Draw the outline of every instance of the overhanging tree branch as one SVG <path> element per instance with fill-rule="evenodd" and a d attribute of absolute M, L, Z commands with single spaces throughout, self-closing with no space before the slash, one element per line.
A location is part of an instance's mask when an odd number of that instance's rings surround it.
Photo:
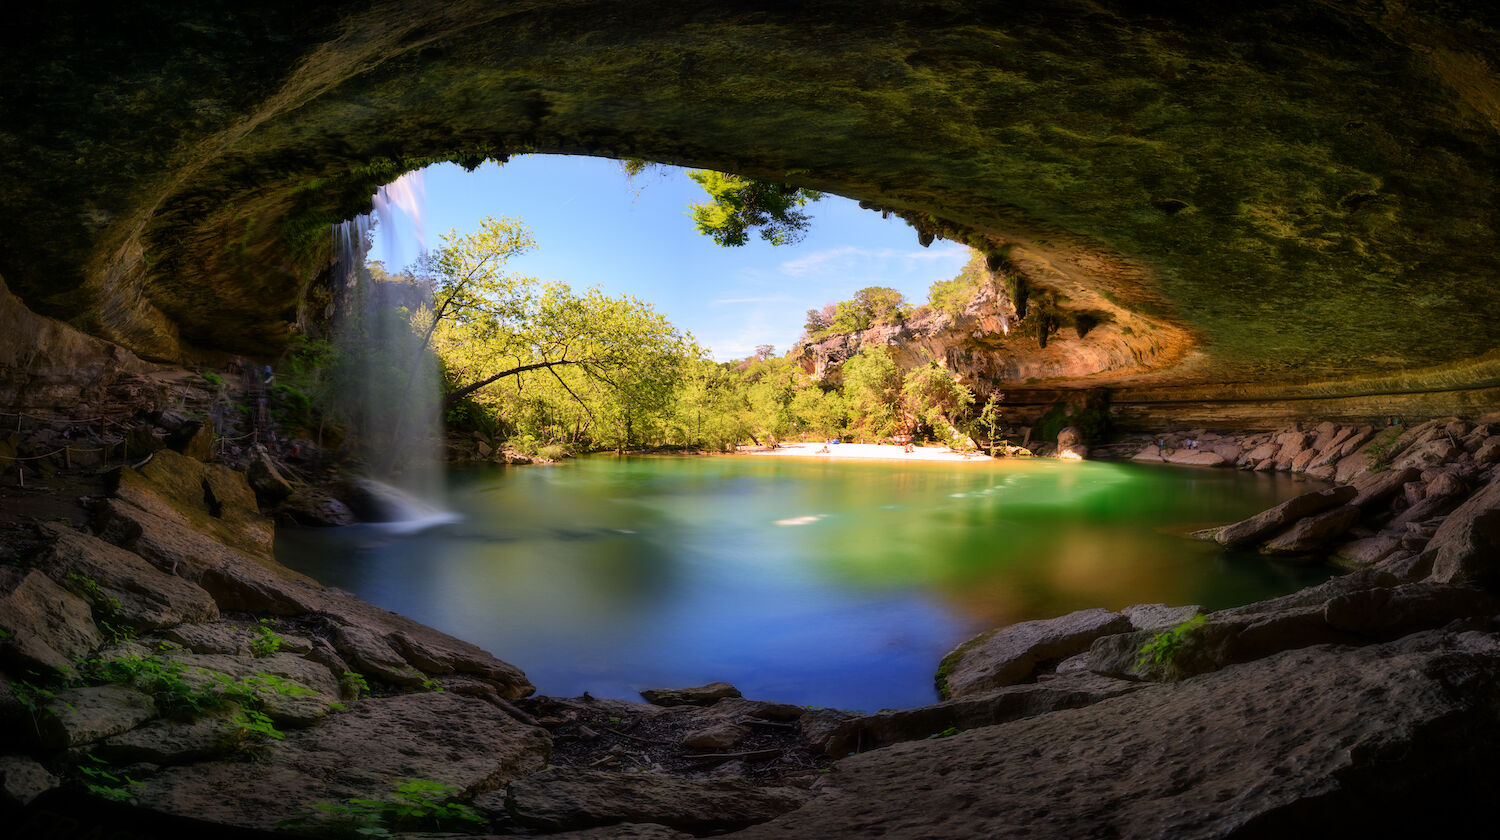
<path fill-rule="evenodd" d="M 444 408 L 448 407 L 472 393 L 492 383 L 508 376 L 513 376 L 533 370 L 544 369 L 567 365 L 582 365 L 601 361 L 594 359 L 584 359 L 580 360 L 563 360 L 539 362 L 523 365 L 505 370 L 458 389 L 446 396 L 444 400 Z"/>

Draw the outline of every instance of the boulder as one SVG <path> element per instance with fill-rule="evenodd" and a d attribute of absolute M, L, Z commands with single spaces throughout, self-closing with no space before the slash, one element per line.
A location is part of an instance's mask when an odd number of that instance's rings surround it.
<path fill-rule="evenodd" d="M 1172 607 L 1158 603 L 1128 606 L 1120 612 L 1129 620 L 1132 630 L 1157 632 L 1179 625 L 1204 611 L 1199 605 Z"/>
<path fill-rule="evenodd" d="M 1422 556 L 1432 561 L 1431 579 L 1436 582 L 1473 584 L 1493 589 L 1500 588 L 1500 473 L 1450 514 L 1434 534 Z"/>
<path fill-rule="evenodd" d="M 1346 567 L 1359 568 L 1374 565 L 1389 556 L 1401 546 L 1401 537 L 1387 533 L 1383 533 L 1375 536 L 1346 542 L 1335 549 L 1332 558 L 1335 562 Z"/>
<path fill-rule="evenodd" d="M 1474 453 L 1475 462 L 1479 464 L 1492 464 L 1500 462 L 1500 435 L 1486 437 Z"/>
<path fill-rule="evenodd" d="M 60 785 L 61 781 L 50 773 L 38 762 L 28 757 L 15 755 L 0 756 L 0 813 L 13 809 L 18 809 L 28 804 L 39 795 Z"/>
<path fill-rule="evenodd" d="M 274 534 L 271 523 L 261 515 L 253 492 L 243 475 L 225 466 L 202 463 L 165 449 L 138 470 L 123 466 L 108 475 L 114 496 L 125 505 L 135 507 L 209 536 L 223 545 L 256 557 L 271 557 Z"/>
<path fill-rule="evenodd" d="M 1301 451 L 1294 457 L 1289 466 L 1289 470 L 1293 472 L 1304 472 L 1319 453 L 1317 449 L 1309 448 Z"/>
<path fill-rule="evenodd" d="M 648 703 L 658 706 L 709 706 L 724 698 L 740 698 L 743 694 L 728 682 L 716 681 L 698 687 L 671 689 L 651 689 L 643 690 L 639 693 Z"/>
<path fill-rule="evenodd" d="M 683 747 L 704 750 L 726 750 L 738 744 L 750 733 L 746 727 L 726 722 L 722 722 L 689 733 L 682 738 Z"/>
<path fill-rule="evenodd" d="M 398 783 L 411 779 L 423 779 L 458 788 L 468 795 L 498 789 L 508 782 L 542 769 L 550 753 L 550 739 L 544 730 L 522 724 L 488 702 L 445 692 L 425 692 L 361 700 L 310 728 L 288 732 L 284 740 L 267 744 L 256 762 L 217 761 L 165 768 L 138 787 L 139 804 L 156 810 L 229 824 L 267 829 L 301 813 L 315 812 L 314 803 L 338 803 L 350 798 L 390 800 Z"/>
<path fill-rule="evenodd" d="M 278 507 L 276 511 L 279 519 L 297 525 L 312 527 L 332 527 L 356 524 L 359 520 L 346 504 L 328 492 L 314 487 L 304 486 L 295 489 Z"/>
<path fill-rule="evenodd" d="M 1220 453 L 1204 450 L 1176 449 L 1166 455 L 1166 462 L 1179 465 L 1214 467 L 1228 466 L 1231 462 L 1227 460 Z"/>
<path fill-rule="evenodd" d="M 1039 666 L 1064 659 L 1087 650 L 1092 642 L 1099 637 L 1130 630 L 1130 619 L 1121 614 L 1098 608 L 1071 613 L 1054 619 L 1023 622 L 983 634 L 964 643 L 944 657 L 938 669 L 937 680 L 939 695 L 945 699 L 967 696 L 1009 685 L 1032 681 Z"/>
<path fill-rule="evenodd" d="M 358 626 L 340 626 L 336 632 L 334 639 L 334 647 L 350 664 L 357 671 L 369 677 L 400 686 L 418 686 L 426 679 L 425 675 L 413 667 L 381 636 L 372 630 Z"/>
<path fill-rule="evenodd" d="M 517 823 L 535 830 L 554 832 L 625 822 L 655 823 L 700 834 L 724 831 L 764 822 L 802 805 L 811 795 L 791 788 L 761 787 L 743 778 L 697 780 L 644 772 L 613 772 L 556 767 L 512 783 L 507 791 L 506 810 Z"/>
<path fill-rule="evenodd" d="M 214 453 L 214 435 L 212 427 L 199 420 L 188 420 L 176 429 L 170 432 L 165 441 L 168 448 L 187 457 L 200 461 L 210 461 Z"/>
<path fill-rule="evenodd" d="M 166 766 L 205 760 L 234 754 L 237 750 L 234 727 L 228 722 L 231 710 L 186 721 L 158 719 L 99 742 L 92 749 L 93 754 L 118 766 L 140 762 Z"/>
<path fill-rule="evenodd" d="M 0 631 L 0 658 L 19 667 L 21 671 L 37 669 L 66 673 L 71 672 L 73 660 L 95 649 L 104 641 L 94 622 L 89 604 L 61 587 L 40 571 L 0 565 Z"/>
<path fill-rule="evenodd" d="M 162 441 L 156 437 L 151 426 L 147 424 L 139 424 L 127 431 L 122 443 L 126 458 L 132 460 L 142 458 L 162 449 L 164 445 Z"/>
<path fill-rule="evenodd" d="M 1422 444 L 1413 446 L 1397 459 L 1393 460 L 1392 466 L 1396 469 L 1403 469 L 1407 467 L 1415 467 L 1422 469 L 1448 461 L 1462 451 L 1445 437 L 1440 437 Z"/>
<path fill-rule="evenodd" d="M 1086 837 L 1372 837 L 1424 832 L 1435 822 L 1467 821 L 1457 836 L 1484 836 L 1491 816 L 1473 803 L 1488 800 L 1500 720 L 1493 699 L 1500 688 L 1500 640 L 1488 633 L 1426 633 L 1393 643 L 1350 650 L 1325 645 L 1289 652 L 1173 685 L 1153 686 L 1086 706 L 959 733 L 951 738 L 908 742 L 846 758 L 837 765 L 836 791 L 768 823 L 728 835 L 735 840 L 874 837 L 958 840 L 1024 836 L 1038 840 Z"/>
<path fill-rule="evenodd" d="M 1261 443 L 1252 449 L 1244 456 L 1246 461 L 1252 463 L 1257 464 L 1271 458 L 1275 455 L 1279 448 L 1275 443 Z"/>
<path fill-rule="evenodd" d="M 1132 461 L 1159 463 L 1163 462 L 1165 458 L 1161 449 L 1154 442 L 1144 447 L 1132 457 Z"/>
<path fill-rule="evenodd" d="M 185 579 L 164 573 L 138 556 L 97 538 L 58 524 L 47 524 L 40 528 L 52 541 L 41 561 L 55 581 L 92 603 L 93 610 L 104 620 L 120 628 L 147 631 L 189 622 L 211 621 L 218 618 L 218 607 L 208 592 Z"/>
<path fill-rule="evenodd" d="M 1225 528 L 1216 536 L 1216 541 L 1224 547 L 1234 547 L 1257 544 L 1272 534 L 1305 517 L 1332 507 L 1349 504 L 1359 493 L 1353 486 L 1342 486 L 1320 491 L 1315 491 L 1295 497 L 1268 510 Z"/>
<path fill-rule="evenodd" d="M 1069 426 L 1059 430 L 1056 441 L 1059 451 L 1072 447 L 1086 444 L 1080 431 L 1075 427 Z"/>
<path fill-rule="evenodd" d="M 1261 548 L 1262 553 L 1280 555 L 1292 555 L 1301 554 L 1319 549 L 1346 532 L 1361 519 L 1361 509 L 1351 504 L 1341 506 L 1301 519 L 1286 531 L 1265 543 Z"/>
<path fill-rule="evenodd" d="M 44 714 L 38 715 L 37 728 L 40 745 L 52 749 L 62 749 L 91 742 L 127 731 L 155 716 L 157 707 L 149 695 L 121 684 L 59 690 Z"/>
<path fill-rule="evenodd" d="M 250 653 L 250 643 L 256 635 L 245 627 L 221 621 L 209 623 L 177 625 L 155 634 L 161 638 L 194 653 L 207 654 L 222 654 L 248 657 Z"/>
<path fill-rule="evenodd" d="M 249 462 L 246 471 L 246 478 L 257 499 L 267 508 L 271 507 L 291 495 L 294 489 L 291 483 L 282 476 L 274 461 L 264 447 L 258 444 L 250 448 Z"/>
<path fill-rule="evenodd" d="M 1421 472 L 1412 466 L 1404 469 L 1394 469 L 1365 473 L 1352 482 L 1358 493 L 1349 503 L 1362 508 L 1372 509 L 1389 499 L 1394 494 L 1401 491 L 1404 485 L 1417 479 Z"/>

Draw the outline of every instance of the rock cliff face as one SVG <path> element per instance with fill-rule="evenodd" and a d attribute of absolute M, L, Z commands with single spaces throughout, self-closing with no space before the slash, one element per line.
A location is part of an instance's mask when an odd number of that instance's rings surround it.
<path fill-rule="evenodd" d="M 373 187 L 435 158 L 472 163 L 521 151 L 629 155 L 794 181 L 900 212 L 924 230 L 1010 251 L 1033 285 L 1093 311 L 1127 310 L 1181 336 L 1139 363 L 1121 343 L 1028 361 L 1002 347 L 990 368 L 999 377 L 1075 377 L 1137 390 L 1135 403 L 1164 403 L 1183 385 L 1207 403 L 1242 400 L 1241 387 L 1261 387 L 1272 402 L 1311 382 L 1344 389 L 1352 371 L 1375 393 L 1455 393 L 1493 384 L 1494 362 L 1478 364 L 1500 337 L 1500 303 L 1488 285 L 1500 236 L 1492 199 L 1500 185 L 1500 13 L 1480 4 L 1284 1 L 1207 14 L 1195 5 L 1081 0 L 994 3 L 820 2 L 782 11 L 717 1 L 668 7 L 629 0 L 508 3 L 174 4 L 145 1 L 87 13 L 49 9 L 4 34 L 0 202 L 8 220 L 0 276 L 27 306 L 156 360 L 183 360 L 205 349 L 275 352 L 298 320 L 322 310 L 329 224 L 367 208 Z"/>
<path fill-rule="evenodd" d="M 803 370 L 816 378 L 838 382 L 843 361 L 867 348 L 885 348 L 902 369 L 913 369 L 934 358 L 962 382 L 984 393 L 998 392 L 1012 385 L 1040 381 L 1106 379 L 1145 372 L 1172 362 L 1191 341 L 1185 331 L 1138 316 L 1111 303 L 1094 310 L 1072 308 L 1071 303 L 1051 293 L 1044 304 L 1032 303 L 1030 316 L 1024 318 L 998 275 L 987 272 L 967 304 L 955 313 L 923 306 L 902 323 L 874 325 L 868 329 L 801 344 L 795 350 Z M 1048 333 L 1045 342 L 1038 336 L 1041 331 Z"/>

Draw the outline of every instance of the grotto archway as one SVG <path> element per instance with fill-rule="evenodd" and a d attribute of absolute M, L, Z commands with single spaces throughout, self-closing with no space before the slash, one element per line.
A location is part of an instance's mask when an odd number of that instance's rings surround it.
<path fill-rule="evenodd" d="M 299 318 L 316 317 L 318 280 L 329 262 L 327 224 L 366 209 L 373 187 L 432 159 L 474 162 L 524 151 L 633 156 L 796 182 L 900 212 L 922 227 L 1009 252 L 1036 285 L 1071 305 L 1155 330 L 1155 356 L 1103 380 L 1146 402 L 1261 404 L 1291 396 L 1290 409 L 1379 411 L 1370 395 L 1445 393 L 1456 406 L 1490 401 L 1500 368 L 1486 357 L 1500 335 L 1500 302 L 1482 281 L 1494 275 L 1500 169 L 1497 13 L 1410 4 L 1399 17 L 1382 6 L 1291 2 L 1230 14 L 1198 12 L 1193 4 L 1124 2 L 922 3 L 815 2 L 785 11 L 709 2 L 678 8 L 623 2 L 345 4 L 328 10 L 296 4 L 139 4 L 88 17 L 57 11 L 6 36 L 0 203 L 13 223 L 0 254 L 0 278 L 30 306 L 157 359 L 186 359 L 202 348 L 271 353 Z"/>

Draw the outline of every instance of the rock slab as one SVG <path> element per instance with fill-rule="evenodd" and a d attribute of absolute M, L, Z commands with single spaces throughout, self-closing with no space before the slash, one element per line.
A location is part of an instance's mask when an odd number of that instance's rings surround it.
<path fill-rule="evenodd" d="M 788 788 L 762 788 L 745 779 L 731 778 L 699 780 L 641 772 L 615 772 L 553 768 L 510 784 L 506 806 L 511 817 L 528 828 L 552 832 L 629 822 L 658 824 L 699 834 L 742 827 L 763 822 L 802 805 L 810 797 L 804 792 Z"/>
<path fill-rule="evenodd" d="M 978 636 L 961 645 L 943 659 L 938 672 L 938 691 L 945 699 L 962 697 L 1032 680 L 1039 665 L 1051 661 L 1058 661 L 1085 651 L 1094 640 L 1107 635 L 1130 631 L 1131 620 L 1119 613 L 1097 608 L 1075 612 L 1053 619 L 1023 622 Z"/>

